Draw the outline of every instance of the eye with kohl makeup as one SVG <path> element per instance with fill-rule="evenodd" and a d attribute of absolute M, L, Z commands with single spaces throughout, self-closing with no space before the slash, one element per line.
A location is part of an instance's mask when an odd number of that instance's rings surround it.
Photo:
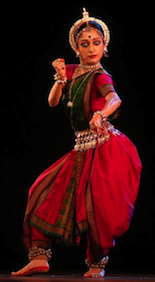
<path fill-rule="evenodd" d="M 90 42 L 86 40 L 86 41 L 81 43 L 80 45 L 85 48 L 89 46 L 90 44 Z M 93 43 L 93 45 L 97 46 L 100 45 L 101 41 L 102 40 L 95 40 Z"/>
<path fill-rule="evenodd" d="M 89 46 L 89 42 L 87 40 L 86 42 L 82 42 L 80 45 L 85 48 Z"/>

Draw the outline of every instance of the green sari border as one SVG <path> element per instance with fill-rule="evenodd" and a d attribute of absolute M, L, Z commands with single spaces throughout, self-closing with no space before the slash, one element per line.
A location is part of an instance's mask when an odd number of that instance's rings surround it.
<path fill-rule="evenodd" d="M 35 213 L 34 215 L 32 215 L 29 221 L 29 224 L 34 227 L 41 231 L 42 232 L 50 236 L 51 237 L 57 237 L 61 239 L 68 245 L 72 245 L 73 244 L 73 240 L 72 236 L 69 236 L 69 238 L 66 236 L 64 236 L 64 235 L 65 228 L 59 226 L 59 227 L 52 225 L 38 217 Z M 89 229 L 87 220 L 85 220 L 77 224 L 80 232 L 80 234 L 81 234 L 87 232 Z M 75 234 L 76 238 L 77 236 L 78 238 L 79 234 Z M 66 231 L 65 233 L 66 235 Z"/>

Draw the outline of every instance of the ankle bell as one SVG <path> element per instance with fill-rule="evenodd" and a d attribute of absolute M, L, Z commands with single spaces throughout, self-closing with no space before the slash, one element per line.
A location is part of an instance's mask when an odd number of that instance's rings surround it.
<path fill-rule="evenodd" d="M 104 258 L 98 262 L 88 262 L 87 258 L 85 261 L 86 265 L 87 263 L 88 268 L 97 268 L 104 269 L 106 265 L 107 265 L 109 261 L 109 257 L 107 255 L 106 257 L 102 257 Z"/>
<path fill-rule="evenodd" d="M 46 249 L 48 250 L 41 248 L 39 248 L 35 246 L 30 249 L 29 250 L 28 258 L 30 262 L 31 261 L 35 258 L 39 256 L 46 256 L 49 262 L 50 258 L 51 260 L 52 254 L 51 249 Z"/>

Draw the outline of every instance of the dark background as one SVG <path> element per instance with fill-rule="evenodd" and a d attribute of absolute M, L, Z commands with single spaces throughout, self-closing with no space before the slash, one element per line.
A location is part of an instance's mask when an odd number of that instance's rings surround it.
<path fill-rule="evenodd" d="M 111 33 L 111 41 L 109 47 L 109 58 L 104 59 L 102 63 L 106 70 L 112 74 L 119 94 L 123 101 L 121 115 L 115 122 L 116 126 L 132 140 L 137 147 L 143 164 L 143 171 L 140 189 L 130 230 L 116 241 L 116 246 L 110 253 L 111 259 L 108 268 L 108 272 L 137 272 L 150 273 L 154 271 L 155 242 L 154 238 L 155 212 L 155 197 L 154 186 L 155 182 L 154 147 L 154 92 L 152 26 L 151 7 L 149 7 L 149 17 L 145 6 L 121 1 L 122 5 L 109 2 L 96 4 L 88 3 L 55 3 L 54 5 L 41 3 L 33 6 L 23 3 L 17 7 L 9 5 L 1 9 L 1 62 L 0 66 L 1 84 L 1 105 L 0 109 L 1 117 L 1 190 L 0 205 L 1 209 L 0 218 L 0 243 L 1 271 L 9 271 L 20 267 L 27 262 L 27 255 L 22 245 L 21 236 L 22 225 L 29 188 L 40 173 L 60 157 L 72 148 L 74 136 L 61 104 L 54 109 L 48 108 L 47 97 L 52 84 L 54 71 L 51 66 L 52 61 L 59 57 L 64 57 L 67 63 L 77 63 L 78 61 L 68 42 L 69 29 L 75 21 L 81 17 L 83 5 L 87 8 L 92 16 L 103 19 L 108 25 Z M 72 249 L 58 246 L 54 246 L 53 271 L 84 271 L 85 247 L 84 238 L 80 247 Z"/>

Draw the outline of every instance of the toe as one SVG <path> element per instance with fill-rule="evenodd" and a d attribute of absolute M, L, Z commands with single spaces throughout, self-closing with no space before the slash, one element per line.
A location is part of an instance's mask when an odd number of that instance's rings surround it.
<path fill-rule="evenodd" d="M 16 275 L 16 272 L 11 272 L 11 275 L 14 276 Z"/>
<path fill-rule="evenodd" d="M 84 275 L 84 278 L 90 278 L 91 276 L 91 274 L 89 270 L 88 273 L 87 271 Z"/>
<path fill-rule="evenodd" d="M 19 276 L 19 271 L 17 272 L 11 272 L 11 275 L 14 276 Z"/>

